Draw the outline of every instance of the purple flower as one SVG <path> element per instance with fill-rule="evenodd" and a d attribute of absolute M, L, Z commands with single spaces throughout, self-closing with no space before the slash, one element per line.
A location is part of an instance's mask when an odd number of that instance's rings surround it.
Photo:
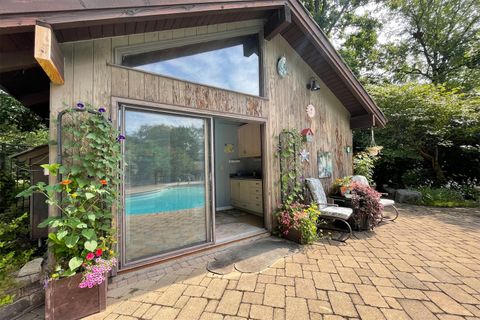
<path fill-rule="evenodd" d="M 76 106 L 76 107 L 80 109 L 84 109 L 85 105 L 83 103 L 79 102 L 78 102 Z"/>
<path fill-rule="evenodd" d="M 120 134 L 119 136 L 118 134 L 117 141 L 120 141 L 125 140 L 125 136 Z"/>
<path fill-rule="evenodd" d="M 97 110 L 101 113 L 107 112 L 105 111 L 107 110 L 103 107 L 101 107 Z"/>

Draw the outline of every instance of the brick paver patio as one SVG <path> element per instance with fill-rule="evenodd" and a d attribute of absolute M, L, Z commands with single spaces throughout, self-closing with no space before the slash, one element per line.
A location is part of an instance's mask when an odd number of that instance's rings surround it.
<path fill-rule="evenodd" d="M 155 269 L 117 277 L 109 292 L 108 308 L 104 313 L 88 318 L 116 320 L 139 319 L 306 319 L 389 319 L 393 320 L 408 319 L 418 320 L 441 319 L 480 319 L 480 211 L 473 209 L 433 209 L 411 206 L 401 206 L 401 215 L 395 223 L 384 223 L 372 232 L 358 233 L 345 244 L 326 241 L 303 248 L 301 252 L 278 261 L 271 267 L 258 274 L 245 274 L 235 273 L 224 276 L 213 275 L 205 270 L 206 263 L 213 258 L 214 253 L 193 256 Z"/>

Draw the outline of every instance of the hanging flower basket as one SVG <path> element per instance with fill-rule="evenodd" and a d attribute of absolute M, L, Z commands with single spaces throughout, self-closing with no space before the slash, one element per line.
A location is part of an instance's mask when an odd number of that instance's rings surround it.
<path fill-rule="evenodd" d="M 383 146 L 373 146 L 368 148 L 367 147 L 367 152 L 372 156 L 377 156 L 383 148 Z"/>

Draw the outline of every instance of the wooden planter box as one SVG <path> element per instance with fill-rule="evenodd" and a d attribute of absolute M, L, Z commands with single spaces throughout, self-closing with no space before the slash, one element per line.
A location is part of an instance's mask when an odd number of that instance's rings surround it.
<path fill-rule="evenodd" d="M 45 290 L 45 320 L 74 320 L 82 318 L 92 314 L 98 313 L 106 308 L 107 280 L 100 285 L 92 288 L 78 288 L 82 278 L 82 274 L 78 274 L 74 276 L 57 280 L 49 280 L 48 286 Z"/>

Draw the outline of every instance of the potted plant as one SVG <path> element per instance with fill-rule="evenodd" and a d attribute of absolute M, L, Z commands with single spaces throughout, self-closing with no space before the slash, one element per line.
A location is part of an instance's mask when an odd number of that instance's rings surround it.
<path fill-rule="evenodd" d="M 295 202 L 291 204 L 285 204 L 277 211 L 276 215 L 278 223 L 278 227 L 281 235 L 286 238 L 292 241 L 303 244 L 308 244 L 318 239 L 317 227 L 317 223 L 320 212 L 315 204 L 305 205 L 298 202 Z"/>
<path fill-rule="evenodd" d="M 347 176 L 345 177 L 336 179 L 333 185 L 333 191 L 332 189 L 333 194 L 337 194 L 347 198 L 351 198 L 351 191 L 352 193 L 351 182 L 352 184 L 351 176 Z"/>
<path fill-rule="evenodd" d="M 54 260 L 49 263 L 49 273 L 45 283 L 46 294 L 45 311 L 46 319 L 60 320 L 78 319 L 105 309 L 106 305 L 106 278 L 108 273 L 117 263 L 113 249 L 115 241 L 112 223 L 112 208 L 117 200 L 120 171 L 119 167 L 120 155 L 120 146 L 118 142 L 124 139 L 112 126 L 104 116 L 105 109 L 101 108 L 97 111 L 78 103 L 77 109 L 66 111 L 71 117 L 62 127 L 62 164 L 47 164 L 42 166 L 49 174 L 58 178 L 56 184 L 39 183 L 22 192 L 19 196 L 29 196 L 35 192 L 45 194 L 48 204 L 57 210 L 58 215 L 49 217 L 38 226 L 49 227 L 48 243 L 50 253 Z"/>
<path fill-rule="evenodd" d="M 382 219 L 382 215 L 383 207 L 380 201 L 381 194 L 372 188 L 364 184 L 353 182 L 350 187 L 352 190 L 352 197 L 351 199 L 353 211 L 352 218 L 352 224 L 355 230 L 372 230 Z"/>

